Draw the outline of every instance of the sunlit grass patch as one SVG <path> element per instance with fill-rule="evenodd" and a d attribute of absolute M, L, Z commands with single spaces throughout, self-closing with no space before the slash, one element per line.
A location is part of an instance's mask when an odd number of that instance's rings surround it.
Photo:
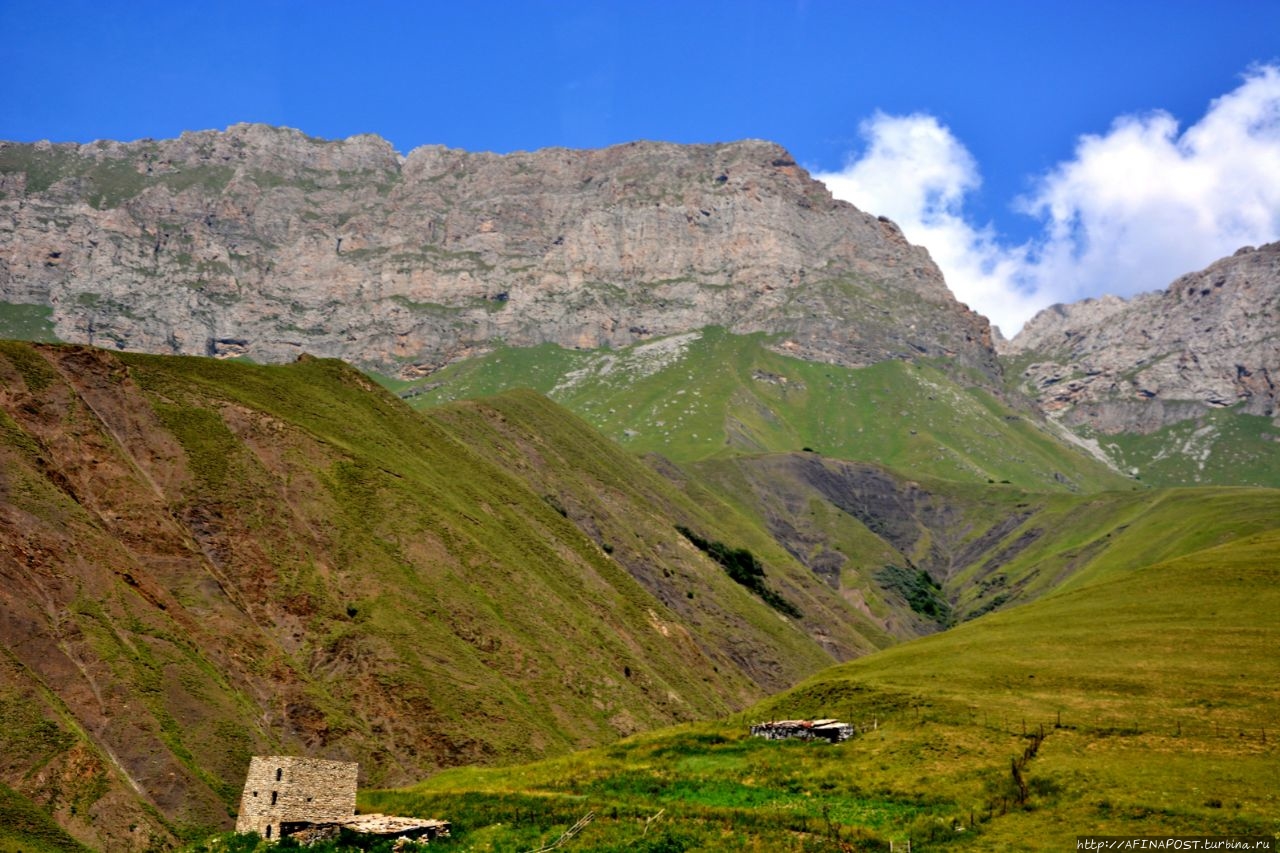
<path fill-rule="evenodd" d="M 959 849 L 1066 850 L 1078 834 L 1273 834 L 1280 830 L 1280 686 L 1280 632 L 1273 616 L 1280 601 L 1280 533 L 1270 532 L 1203 549 L 1165 563 L 1099 574 L 1094 582 L 829 670 L 730 719 L 644 735 L 601 749 L 523 767 L 443 774 L 408 792 L 377 792 L 370 803 L 454 809 L 476 821 L 492 850 L 502 849 L 504 832 L 487 822 L 505 802 L 505 815 L 544 826 L 542 838 L 576 814 L 597 813 L 593 839 L 601 845 L 633 843 L 643 820 L 655 814 L 683 834 L 680 849 L 807 849 L 820 841 L 831 849 L 887 849 L 890 841 Z M 859 735 L 840 745 L 751 739 L 745 731 L 752 719 L 835 715 L 859 724 Z"/>

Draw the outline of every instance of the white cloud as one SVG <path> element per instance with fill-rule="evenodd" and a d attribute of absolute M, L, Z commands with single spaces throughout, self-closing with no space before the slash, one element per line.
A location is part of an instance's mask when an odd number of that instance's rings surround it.
<path fill-rule="evenodd" d="M 1181 133 L 1174 117 L 1162 112 L 1118 118 L 1106 134 L 1081 136 L 1072 158 L 1039 177 L 1030 196 L 1015 201 L 1015 208 L 1042 221 L 1041 236 L 1022 246 L 1007 245 L 989 226 L 976 226 L 964 216 L 964 198 L 980 186 L 980 175 L 972 156 L 947 128 L 930 115 L 891 116 L 878 113 L 860 126 L 867 148 L 840 172 L 816 175 L 838 196 L 865 210 L 895 219 L 911 241 L 927 246 L 957 297 L 988 316 L 1007 333 L 1014 333 L 1035 311 L 1054 303 L 1109 293 L 1124 295 L 1165 287 L 1177 276 L 1202 267 L 1244 245 L 1255 245 L 1280 238 L 1280 66 L 1261 66 L 1251 71 L 1237 89 L 1212 102 L 1204 118 Z"/>
<path fill-rule="evenodd" d="M 1019 279 L 1026 265 L 1026 249 L 1010 249 L 999 245 L 991 228 L 975 228 L 962 216 L 965 195 L 981 186 L 977 165 L 965 147 L 931 115 L 891 116 L 879 113 L 861 124 L 860 132 L 868 144 L 863 154 L 839 173 L 817 174 L 835 196 L 849 201 L 863 210 L 892 218 L 912 241 L 928 248 L 957 297 L 988 316 L 1004 329 L 1020 325 L 1036 306 L 1019 288 Z"/>

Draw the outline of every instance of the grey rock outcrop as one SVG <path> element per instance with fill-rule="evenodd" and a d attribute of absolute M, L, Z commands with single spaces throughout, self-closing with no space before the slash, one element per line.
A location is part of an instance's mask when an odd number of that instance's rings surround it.
<path fill-rule="evenodd" d="M 79 144 L 0 144 L 0 302 L 51 305 L 57 334 L 66 341 L 164 353 L 246 355 L 260 362 L 290 361 L 304 351 L 411 378 L 502 343 L 518 346 L 552 342 L 567 347 L 617 346 L 714 324 L 742 333 L 762 331 L 780 335 L 778 346 L 804 358 L 857 366 L 890 358 L 944 357 L 993 377 L 999 373 L 986 319 L 955 301 L 925 250 L 908 244 L 896 226 L 834 199 L 777 145 L 758 141 L 711 145 L 633 143 L 600 150 L 548 150 L 500 155 L 423 146 L 402 157 L 376 135 L 325 142 L 288 129 L 239 124 L 223 132 L 192 132 L 173 140 Z"/>
<path fill-rule="evenodd" d="M 1198 416 L 1209 409 L 1233 407 L 1244 413 L 1275 416 L 1280 378 L 1280 246 L 1279 242 L 1255 248 L 1248 246 L 1200 271 L 1181 276 L 1164 291 L 1144 294 L 1125 300 L 1109 296 L 1050 308 L 1037 314 L 1012 341 L 1000 344 L 1003 357 L 1019 365 L 1024 389 L 1038 399 L 1042 408 L 1072 426 L 1089 426 L 1101 432 L 1151 432 L 1169 424 Z"/>

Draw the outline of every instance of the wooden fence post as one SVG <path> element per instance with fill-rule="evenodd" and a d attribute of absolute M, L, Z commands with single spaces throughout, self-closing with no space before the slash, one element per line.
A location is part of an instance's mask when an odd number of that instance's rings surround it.
<path fill-rule="evenodd" d="M 1018 788 L 1018 804 L 1025 804 L 1028 797 L 1028 787 L 1020 771 L 1017 758 L 1011 759 L 1011 770 L 1014 781 Z"/>

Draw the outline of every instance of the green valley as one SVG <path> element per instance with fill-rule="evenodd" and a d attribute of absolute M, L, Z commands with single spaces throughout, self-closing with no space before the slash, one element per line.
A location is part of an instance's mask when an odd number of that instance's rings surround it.
<path fill-rule="evenodd" d="M 1132 486 L 1132 481 L 1070 442 L 1070 436 L 1028 408 L 1011 408 L 974 376 L 964 382 L 949 365 L 922 360 L 890 360 L 855 369 L 784 356 L 786 341 L 762 335 L 736 335 L 711 327 L 613 350 L 574 351 L 551 345 L 520 349 L 500 347 L 489 354 L 453 365 L 415 383 L 388 382 L 389 386 L 419 407 L 522 387 L 534 389 L 565 405 L 625 448 L 639 453 L 656 452 L 680 462 L 747 453 L 808 449 L 842 459 L 873 460 L 905 474 L 982 483 L 1011 483 L 1025 488 L 1088 491 Z"/>
<path fill-rule="evenodd" d="M 1052 426 L 931 365 L 897 361 L 854 370 L 804 362 L 770 351 L 762 338 L 713 331 L 614 353 L 506 349 L 443 376 L 469 393 L 522 385 L 556 392 L 585 417 L 529 389 L 412 408 L 358 371 L 332 359 L 273 366 L 9 342 L 0 345 L 4 655 L 0 660 L 0 706 L 6 709 L 4 814 L 21 829 L 0 837 L 12 849 L 161 848 L 181 843 L 224 851 L 253 845 L 225 837 L 249 755 L 286 752 L 361 761 L 361 809 L 446 816 L 456 829 L 442 850 L 524 851 L 550 844 L 588 813 L 594 818 L 570 844 L 590 850 L 880 850 L 909 839 L 919 849 L 1059 849 L 1078 833 L 1275 833 L 1276 576 L 1280 491 L 1239 486 L 1157 489 L 1123 478 L 1055 436 Z M 854 739 L 835 746 L 748 738 L 754 720 L 830 716 L 858 726 Z M 409 398 L 417 404 L 456 393 L 447 383 Z M 669 446 L 640 440 L 659 419 Z"/>
<path fill-rule="evenodd" d="M 238 853 L 361 808 L 451 821 L 454 836 L 430 846 L 474 852 L 1064 850 L 1084 833 L 1270 835 L 1280 832 L 1280 243 L 1232 246 L 1221 232 L 1212 250 L 1233 252 L 1161 290 L 1120 298 L 1141 283 L 1135 265 L 1094 253 L 1134 240 L 1122 216 L 1098 244 L 1007 243 L 991 228 L 971 231 L 981 276 L 1010 283 L 1007 304 L 1028 311 L 1051 295 L 1094 295 L 1043 308 L 1007 341 L 987 317 L 960 300 L 912 226 L 844 201 L 849 181 L 817 181 L 794 153 L 773 141 L 473 151 L 423 144 L 409 151 L 371 133 L 325 140 L 291 128 L 241 123 L 163 140 L 0 141 L 0 852 Z M 860 125 L 867 163 L 946 154 L 947 172 L 893 178 L 885 190 L 963 219 L 978 165 L 948 127 L 924 113 Z M 244 800 L 267 839 L 232 834 L 252 756 L 288 756 L 329 789 Z M 842 743 L 764 740 L 753 723 L 840 719 L 854 728 Z M 1027 206 L 1064 238 L 1095 240 L 1068 205 Z M 316 852 L 407 853 L 404 842 L 339 837 Z M 1095 275 L 1042 278 L 1017 271 L 1084 263 Z M 556 42 L 576 57 L 595 25 L 565 29 Z M 699 38 L 741 42 L 736 18 Z M 1280 68 L 1247 71 L 1248 86 L 1280 82 Z M 590 74 L 565 103 L 598 99 Z M 248 796 L 272 782 L 256 761 Z"/>
<path fill-rule="evenodd" d="M 450 771 L 402 791 L 365 792 L 364 807 L 451 814 L 458 829 L 450 849 L 481 851 L 526 849 L 552 841 L 579 816 L 596 815 L 575 844 L 592 850 L 887 850 L 910 839 L 913 849 L 1073 850 L 1078 835 L 1276 835 L 1280 830 L 1276 647 L 1277 567 L 1280 538 L 1274 530 L 1168 560 L 1131 568 L 828 671 L 731 718 L 632 738 L 617 745 L 533 765 L 503 769 Z M 860 734 L 842 744 L 764 741 L 746 735 L 751 720 L 838 716 L 861 726 Z"/>

